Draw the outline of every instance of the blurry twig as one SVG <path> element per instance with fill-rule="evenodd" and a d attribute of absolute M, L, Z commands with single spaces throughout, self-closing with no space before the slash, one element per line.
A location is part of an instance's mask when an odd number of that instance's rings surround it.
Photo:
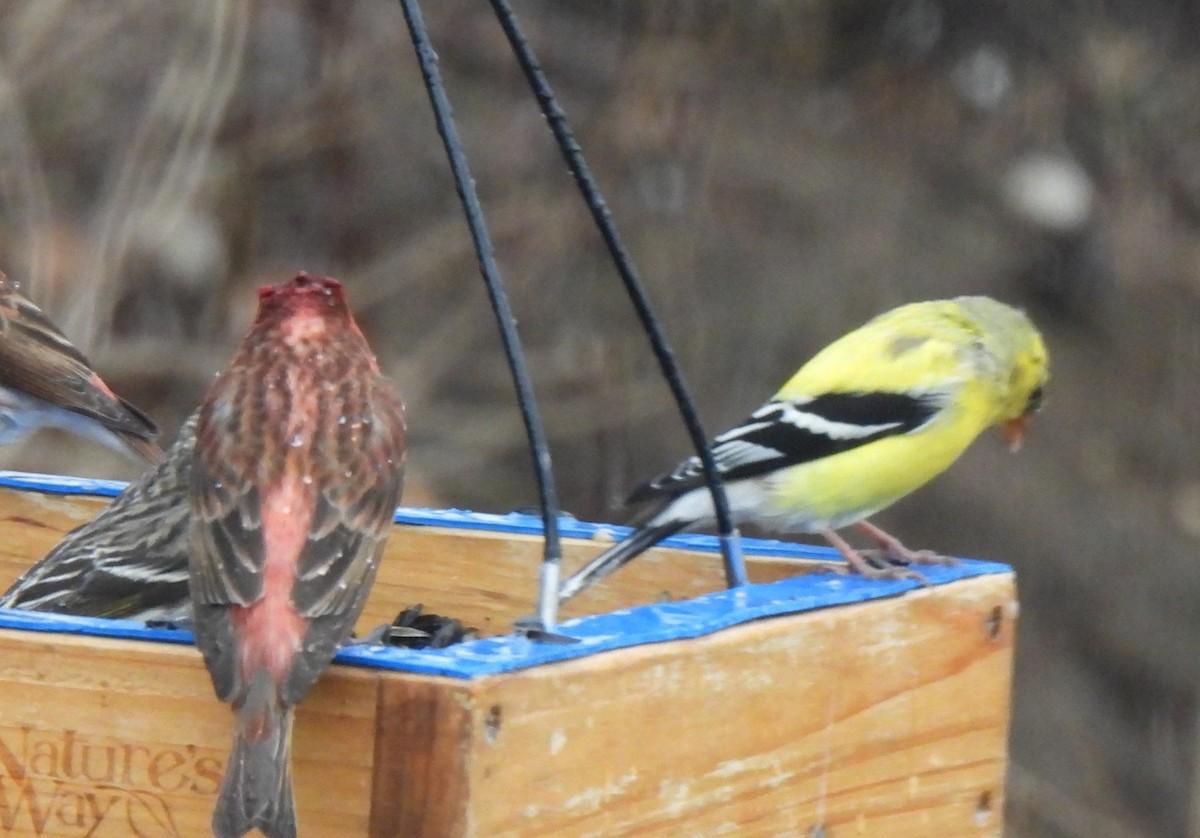
<path fill-rule="evenodd" d="M 27 251 L 25 262 L 28 272 L 25 276 L 18 275 L 8 255 L 0 263 L 0 272 L 6 272 L 14 279 L 22 283 L 26 293 L 36 299 L 35 289 L 41 279 L 53 271 L 53 253 L 46 243 L 44 234 L 49 228 L 52 215 L 45 175 L 29 127 L 26 109 L 11 76 L 0 71 L 0 202 L 11 200 L 17 211 L 12 214 L 23 219 L 24 245 Z"/>
<path fill-rule="evenodd" d="M 9 31 L 20 34 L 14 39 L 10 69 L 20 87 L 27 89 L 40 82 L 50 75 L 67 67 L 73 72 L 79 72 L 78 62 L 99 56 L 101 60 L 106 60 L 106 50 L 96 47 L 110 40 L 113 32 L 124 26 L 137 17 L 152 0 L 118 3 L 90 4 L 86 13 L 87 25 L 70 27 L 68 17 L 79 10 L 79 5 L 71 0 L 40 0 L 16 7 L 13 14 L 16 19 L 7 21 Z"/>
<path fill-rule="evenodd" d="M 152 220 L 157 224 L 169 223 L 175 213 L 185 209 L 198 188 L 214 138 L 239 75 L 249 21 L 250 4 L 244 0 L 219 0 L 194 7 L 198 13 L 209 11 L 208 39 L 195 50 L 187 49 L 188 32 L 180 33 L 173 61 L 166 68 L 134 136 L 102 211 L 91 264 L 94 271 L 91 281 L 81 285 L 72 310 L 64 320 L 64 327 L 76 343 L 86 348 L 95 341 L 103 324 L 109 321 L 118 296 L 112 292 L 140 226 Z"/>

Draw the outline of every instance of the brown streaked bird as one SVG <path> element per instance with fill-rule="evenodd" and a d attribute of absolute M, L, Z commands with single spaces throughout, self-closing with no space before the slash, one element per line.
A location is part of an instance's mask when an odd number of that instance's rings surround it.
<path fill-rule="evenodd" d="M 0 598 L 0 608 L 7 608 L 154 623 L 185 627 L 193 621 L 188 582 L 191 472 L 198 410 L 188 417 L 161 463 L 144 473 L 92 519 L 71 531 L 44 557 L 24 572 Z M 470 638 L 473 631 L 451 617 L 422 612 L 421 605 L 404 609 L 393 622 L 376 628 L 366 637 L 348 643 L 375 643 L 437 649 Z"/>
<path fill-rule="evenodd" d="M 43 558 L 21 575 L 0 598 L 0 607 L 87 616 L 180 624 L 190 622 L 192 609 L 188 589 L 190 493 L 197 413 L 193 413 L 185 422 L 160 464 L 145 472 L 90 521 L 72 530 Z"/>
<path fill-rule="evenodd" d="M 404 411 L 397 389 L 382 374 L 345 301 L 342 286 L 336 280 L 302 274 L 290 281 L 260 289 L 258 317 L 228 370 L 213 383 L 200 408 L 193 465 L 190 580 L 196 642 L 204 656 L 217 696 L 237 712 L 237 730 L 211 825 L 217 838 L 237 838 L 256 826 L 270 838 L 293 838 L 297 831 L 290 773 L 290 743 L 293 712 L 350 633 L 365 603 L 401 491 L 405 442 Z"/>
<path fill-rule="evenodd" d="M 151 462 L 159 462 L 163 451 L 153 442 L 158 428 L 144 413 L 115 394 L 91 367 L 87 359 L 37 306 L 19 292 L 17 284 L 0 272 L 0 445 L 16 442 L 39 428 L 53 427 L 95 440 L 124 453 L 133 453 Z"/>

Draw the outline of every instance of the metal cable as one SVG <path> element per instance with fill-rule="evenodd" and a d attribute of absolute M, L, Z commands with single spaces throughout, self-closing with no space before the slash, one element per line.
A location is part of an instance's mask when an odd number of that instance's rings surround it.
<path fill-rule="evenodd" d="M 469 166 L 454 124 L 450 105 L 440 75 L 437 56 L 431 45 L 417 0 L 400 0 L 442 141 L 448 158 L 458 194 L 462 202 L 479 265 L 499 328 L 507 361 L 511 371 L 533 461 L 544 530 L 544 545 L 538 599 L 538 620 L 543 631 L 550 631 L 557 622 L 558 590 L 561 573 L 561 544 L 558 526 L 559 508 L 551 464 L 551 456 L 537 408 L 513 314 L 498 269 Z"/>
<path fill-rule="evenodd" d="M 670 346 L 654 313 L 641 281 L 583 156 L 582 151 L 567 123 L 565 117 L 516 20 L 507 0 L 490 0 L 498 20 L 521 67 L 608 249 L 677 404 L 680 415 L 703 467 L 705 480 L 712 498 L 728 585 L 732 587 L 746 584 L 747 580 L 738 533 L 732 522 L 723 482 L 708 444 L 708 440 Z"/>

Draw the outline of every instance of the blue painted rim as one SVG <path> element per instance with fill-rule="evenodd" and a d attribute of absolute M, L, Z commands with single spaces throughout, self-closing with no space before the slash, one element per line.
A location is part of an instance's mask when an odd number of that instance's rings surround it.
<path fill-rule="evenodd" d="M 580 641 L 572 644 L 538 643 L 518 634 L 485 638 L 434 651 L 372 646 L 347 647 L 338 654 L 337 662 L 372 668 L 469 679 L 588 656 L 600 652 L 665 641 L 699 637 L 757 619 L 792 614 L 897 596 L 918 587 L 912 580 L 873 580 L 834 574 L 807 574 L 775 582 L 712 593 L 686 601 L 647 605 L 563 621 L 558 630 Z M 0 628 L 192 644 L 190 632 L 147 628 L 141 623 L 0 609 Z M 541 535 L 540 518 L 520 513 L 496 514 L 400 507 L 394 519 L 401 524 Z M 0 488 L 56 494 L 116 497 L 127 484 L 117 481 L 0 471 Z M 743 550 L 747 555 L 825 560 L 838 558 L 832 549 L 771 540 L 743 539 Z M 922 567 L 922 573 L 935 585 L 1012 571 L 1008 564 L 964 559 L 960 565 Z M 630 531 L 628 527 L 581 522 L 565 515 L 559 525 L 564 537 L 591 539 L 600 531 L 620 538 Z M 708 535 L 681 535 L 664 540 L 664 545 L 714 553 L 721 551 L 716 538 Z M 530 566 L 531 611 L 537 568 Z"/>

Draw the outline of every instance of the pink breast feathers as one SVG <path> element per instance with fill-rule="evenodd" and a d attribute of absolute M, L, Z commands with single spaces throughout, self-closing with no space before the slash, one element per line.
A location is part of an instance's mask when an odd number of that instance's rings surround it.
<path fill-rule="evenodd" d="M 262 596 L 249 606 L 234 608 L 231 617 L 242 638 L 241 655 L 243 675 L 248 683 L 253 683 L 253 674 L 266 670 L 277 685 L 287 675 L 297 652 L 301 649 L 308 622 L 295 609 L 292 598 L 300 554 L 306 542 L 313 511 L 314 497 L 310 486 L 289 470 L 278 485 L 262 493 L 262 525 L 265 557 Z"/>

